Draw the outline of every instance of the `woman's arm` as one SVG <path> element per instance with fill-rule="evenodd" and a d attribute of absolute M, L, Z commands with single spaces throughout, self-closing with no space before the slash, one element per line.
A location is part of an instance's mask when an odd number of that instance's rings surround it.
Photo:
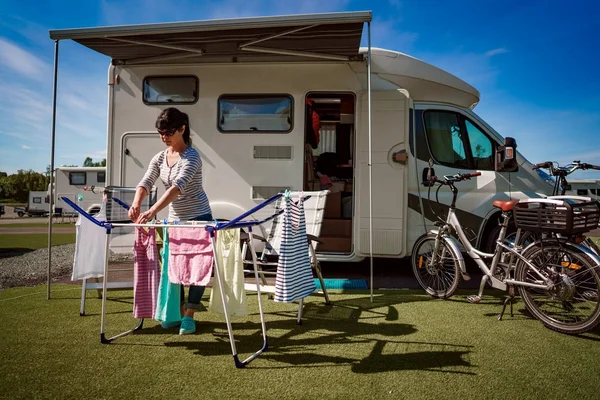
<path fill-rule="evenodd" d="M 144 176 L 136 188 L 135 196 L 132 204 L 129 209 L 128 216 L 132 221 L 136 221 L 140 215 L 141 204 L 146 195 L 151 191 L 152 186 L 156 181 L 160 174 L 160 166 L 161 162 L 164 157 L 162 152 L 155 155 L 150 162 L 147 170 Z"/>
<path fill-rule="evenodd" d="M 146 189 L 142 186 L 138 186 L 136 190 L 135 196 L 132 204 L 129 209 L 128 214 L 129 218 L 133 221 L 137 220 L 140 214 L 140 209 L 142 201 L 146 197 L 147 193 Z"/>
<path fill-rule="evenodd" d="M 147 211 L 139 215 L 136 222 L 141 224 L 146 223 L 151 220 L 163 209 L 168 206 L 171 202 L 177 198 L 181 192 L 177 187 L 173 186 L 168 189 L 154 205 Z M 137 197 L 137 191 L 136 194 Z"/>

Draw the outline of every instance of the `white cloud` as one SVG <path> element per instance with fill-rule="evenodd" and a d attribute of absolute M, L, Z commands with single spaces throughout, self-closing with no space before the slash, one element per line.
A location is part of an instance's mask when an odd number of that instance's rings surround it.
<path fill-rule="evenodd" d="M 0 63 L 14 72 L 32 79 L 41 80 L 49 79 L 51 77 L 49 65 L 39 58 L 29 52 L 14 44 L 6 39 L 0 37 Z"/>
<path fill-rule="evenodd" d="M 504 48 L 497 48 L 486 52 L 485 55 L 489 57 L 495 56 L 496 55 L 503 54 L 508 52 L 508 50 Z"/>
<path fill-rule="evenodd" d="M 22 145 L 21 148 L 26 150 L 30 150 L 33 148 L 31 147 L 26 145 Z"/>

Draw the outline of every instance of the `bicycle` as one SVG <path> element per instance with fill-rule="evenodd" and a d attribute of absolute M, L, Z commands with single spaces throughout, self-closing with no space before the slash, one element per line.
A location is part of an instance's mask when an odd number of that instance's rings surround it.
<path fill-rule="evenodd" d="M 598 273 L 600 259 L 580 245 L 567 241 L 562 242 L 554 238 L 536 241 L 525 247 L 505 241 L 508 224 L 516 207 L 520 210 L 537 212 L 537 208 L 528 206 L 541 203 L 556 215 L 556 210 L 569 209 L 564 200 L 554 199 L 537 199 L 503 201 L 498 199 L 491 204 L 502 211 L 500 234 L 493 254 L 485 253 L 474 248 L 468 240 L 456 215 L 456 203 L 458 192 L 455 183 L 479 176 L 480 172 L 444 176 L 442 181 L 434 176 L 430 178 L 430 183 L 449 187 L 453 195 L 446 219 L 436 222 L 439 229 L 430 231 L 419 238 L 414 245 L 411 257 L 413 272 L 420 286 L 433 297 L 450 298 L 458 288 L 461 279 L 470 280 L 460 248 L 459 242 L 483 273 L 479 295 L 470 297 L 469 302 L 479 302 L 486 282 L 494 288 L 508 292 L 498 319 L 502 319 L 508 304 L 513 317 L 513 303 L 516 287 L 530 314 L 549 328 L 562 333 L 577 334 L 589 331 L 600 323 L 600 277 Z M 588 224 L 593 228 L 600 217 L 600 208 L 596 201 L 594 210 L 596 219 Z M 483 259 L 491 259 L 490 268 Z M 550 229 L 544 224 L 539 224 L 543 229 Z M 521 232 L 521 228 L 517 228 L 517 237 Z M 459 238 L 454 239 L 453 233 Z"/>
<path fill-rule="evenodd" d="M 548 169 L 551 176 L 555 177 L 552 195 L 547 198 L 562 199 L 568 199 L 591 200 L 591 198 L 584 196 L 578 196 L 566 195 L 566 191 L 569 186 L 566 177 L 578 170 L 586 170 L 591 169 L 596 170 L 600 170 L 600 166 L 587 163 L 583 163 L 578 160 L 576 160 L 571 163 L 561 167 L 557 162 L 547 161 L 533 165 L 532 169 Z M 581 244 L 587 247 L 595 253 L 600 256 L 600 248 L 587 236 L 580 233 L 571 237 L 572 241 L 578 244 Z M 540 239 L 533 232 L 526 232 L 521 237 L 522 244 Z"/>

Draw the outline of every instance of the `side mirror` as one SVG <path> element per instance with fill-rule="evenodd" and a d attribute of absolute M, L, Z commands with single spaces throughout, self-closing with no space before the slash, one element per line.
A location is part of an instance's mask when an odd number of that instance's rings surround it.
<path fill-rule="evenodd" d="M 514 172 L 518 170 L 518 165 L 516 157 L 516 149 L 517 145 L 515 139 L 510 137 L 506 137 L 504 142 L 504 146 L 499 146 L 496 151 L 495 170 L 497 172 Z"/>

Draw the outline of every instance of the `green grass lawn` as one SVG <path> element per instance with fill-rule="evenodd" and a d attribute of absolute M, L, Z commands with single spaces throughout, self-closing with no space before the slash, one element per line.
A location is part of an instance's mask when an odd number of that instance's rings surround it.
<path fill-rule="evenodd" d="M 16 234 L 12 235 L 8 234 L 4 234 L 0 235 L 0 253 L 2 250 L 15 249 L 23 249 L 34 250 L 48 247 L 48 237 L 47 233 L 36 234 Z M 76 239 L 75 233 L 53 233 L 52 238 L 52 242 L 53 246 L 75 243 Z"/>
<path fill-rule="evenodd" d="M 0 228 L 48 228 L 47 222 L 26 223 L 22 222 L 20 223 L 9 223 L 0 225 Z M 75 227 L 75 223 L 53 223 L 52 226 L 58 228 L 62 228 Z"/>
<path fill-rule="evenodd" d="M 474 399 L 596 399 L 600 390 L 600 331 L 596 331 L 579 337 L 567 336 L 550 331 L 526 315 L 522 303 L 515 304 L 515 317 L 497 321 L 501 298 L 487 295 L 481 304 L 468 304 L 461 293 L 451 300 L 438 300 L 414 291 L 377 291 L 372 304 L 367 293 L 358 291 L 332 292 L 332 306 L 325 306 L 319 296 L 306 298 L 303 325 L 295 324 L 296 305 L 276 303 L 264 297 L 270 348 L 244 369 L 235 369 L 224 318 L 207 310 L 197 314 L 197 334 L 179 337 L 176 330 L 163 330 L 156 321 L 147 320 L 142 330 L 106 345 L 99 342 L 100 302 L 93 291 L 88 292 L 86 316 L 79 316 L 80 285 L 54 285 L 52 300 L 46 300 L 46 287 L 16 288 L 0 292 L 0 398 L 93 398 L 308 399 Z M 262 341 L 256 294 L 249 294 L 250 316 L 233 320 L 237 349 L 242 359 L 260 348 Z M 111 336 L 133 327 L 131 291 L 109 292 L 105 334 Z M 208 303 L 208 289 L 203 303 Z"/>

